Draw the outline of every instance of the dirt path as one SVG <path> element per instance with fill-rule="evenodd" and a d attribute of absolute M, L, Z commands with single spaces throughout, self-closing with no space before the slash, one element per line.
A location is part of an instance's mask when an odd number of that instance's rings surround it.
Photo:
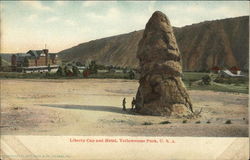
<path fill-rule="evenodd" d="M 194 110 L 198 110 L 202 107 L 203 109 L 201 118 L 191 120 L 187 120 L 187 123 L 183 123 L 183 118 L 179 119 L 162 117 L 135 115 L 126 113 L 121 110 L 121 103 L 123 98 L 127 97 L 127 105 L 130 109 L 130 104 L 133 96 L 135 96 L 138 85 L 137 81 L 125 80 L 100 79 L 62 80 L 49 80 L 10 79 L 6 80 L 1 80 L 1 134 L 46 135 L 110 135 L 149 136 L 235 136 L 240 137 L 248 136 L 248 95 L 208 91 L 189 91 L 194 104 Z M 170 121 L 170 124 L 159 124 L 166 120 Z M 229 118 L 233 124 L 224 124 Z M 144 125 L 145 122 L 149 122 L 153 125 Z"/>

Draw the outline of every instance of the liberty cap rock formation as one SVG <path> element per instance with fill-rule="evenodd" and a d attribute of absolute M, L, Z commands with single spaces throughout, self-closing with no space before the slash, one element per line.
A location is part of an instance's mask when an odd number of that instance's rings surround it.
<path fill-rule="evenodd" d="M 152 115 L 156 115 L 169 116 L 175 114 L 185 114 L 193 112 L 192 108 L 192 104 L 186 89 L 181 79 L 182 69 L 181 58 L 180 54 L 172 28 L 169 20 L 166 15 L 159 11 L 155 11 L 149 20 L 144 31 L 143 36 L 138 45 L 137 56 L 139 60 L 139 69 L 140 75 L 139 86 L 136 97 L 136 112 L 143 114 Z"/>

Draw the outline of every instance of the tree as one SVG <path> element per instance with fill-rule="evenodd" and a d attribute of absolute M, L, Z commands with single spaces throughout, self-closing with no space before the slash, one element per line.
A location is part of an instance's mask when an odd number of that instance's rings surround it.
<path fill-rule="evenodd" d="M 90 73 L 88 69 L 85 69 L 83 72 L 83 77 L 87 78 L 88 77 Z"/>
<path fill-rule="evenodd" d="M 202 77 L 202 80 L 203 84 L 208 85 L 210 85 L 211 79 L 212 78 L 208 75 L 206 75 Z"/>
<path fill-rule="evenodd" d="M 129 77 L 130 79 L 134 79 L 135 78 L 135 74 L 132 69 L 131 71 L 130 69 L 129 73 Z"/>
<path fill-rule="evenodd" d="M 67 66 L 66 67 L 65 65 L 64 70 L 65 75 L 67 75 L 67 74 L 69 70 Z"/>
<path fill-rule="evenodd" d="M 2 67 L 2 56 L 0 56 L 0 67 Z"/>
<path fill-rule="evenodd" d="M 127 67 L 126 67 L 124 68 L 123 69 L 123 73 L 127 73 Z"/>
<path fill-rule="evenodd" d="M 92 60 L 89 66 L 90 73 L 92 74 L 96 74 L 97 72 L 97 66 L 95 61 L 93 60 Z"/>
<path fill-rule="evenodd" d="M 50 64 L 48 64 L 48 72 L 52 71 L 51 70 Z"/>
<path fill-rule="evenodd" d="M 78 76 L 80 73 L 79 69 L 77 68 L 79 67 L 73 66 L 72 71 L 73 71 L 73 75 L 76 76 Z"/>
<path fill-rule="evenodd" d="M 2 58 L 0 54 L 0 71 L 2 71 Z"/>
<path fill-rule="evenodd" d="M 77 61 L 76 64 L 76 66 L 83 66 L 83 64 L 81 62 Z"/>
<path fill-rule="evenodd" d="M 60 65 L 56 73 L 57 75 L 62 76 L 63 74 L 63 70 L 61 66 Z"/>

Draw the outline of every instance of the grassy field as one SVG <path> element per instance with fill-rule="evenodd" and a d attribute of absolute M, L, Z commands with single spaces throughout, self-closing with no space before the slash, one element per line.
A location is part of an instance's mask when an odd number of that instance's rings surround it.
<path fill-rule="evenodd" d="M 248 94 L 249 87 L 248 78 L 234 79 L 230 79 L 221 83 L 211 82 L 211 85 L 200 85 L 194 84 L 192 83 L 201 80 L 203 76 L 207 75 L 210 73 L 198 72 L 184 72 L 182 77 L 183 81 L 188 89 L 191 90 L 208 90 L 224 92 L 228 92 L 243 93 Z M 84 78 L 81 73 L 79 76 L 73 76 L 69 77 L 63 76 L 58 76 L 54 73 L 48 73 L 50 74 L 42 73 L 27 73 L 7 72 L 0 72 L 0 77 L 1 79 L 10 78 L 33 79 L 80 79 Z M 89 78 L 104 79 L 104 78 L 117 79 L 129 79 L 129 77 L 128 73 L 96 73 L 98 74 L 93 74 L 88 77 Z M 212 80 L 216 79 L 217 75 L 215 74 L 211 74 Z"/>
<path fill-rule="evenodd" d="M 192 84 L 195 82 L 201 80 L 203 76 L 208 75 L 209 75 L 209 73 L 199 72 L 184 72 L 183 79 L 183 81 L 188 89 L 191 90 L 210 90 L 215 91 L 226 92 L 243 93 L 248 94 L 249 86 L 249 81 L 248 77 L 240 78 L 241 79 L 233 78 L 229 78 L 223 81 L 225 82 L 222 83 L 218 83 L 213 81 L 219 76 L 216 74 L 210 74 L 212 81 L 210 85 L 202 85 Z M 190 82 L 192 83 L 190 86 Z"/>
<path fill-rule="evenodd" d="M 84 78 L 82 74 L 80 74 L 77 76 L 59 76 L 55 74 L 57 73 L 39 73 L 35 72 L 33 73 L 29 73 L 11 72 L 0 72 L 0 78 L 14 78 L 31 79 L 29 78 L 34 79 L 32 78 L 37 79 L 44 78 L 48 79 L 52 78 L 53 79 L 79 79 Z M 128 73 L 98 73 L 96 74 L 92 74 L 88 76 L 88 78 L 92 78 L 101 79 L 105 78 L 120 79 L 128 79 L 129 77 Z"/>
<path fill-rule="evenodd" d="M 182 80 L 187 82 L 190 81 L 194 81 L 201 80 L 202 77 L 209 74 L 210 73 L 200 72 L 184 72 L 183 75 Z"/>
<path fill-rule="evenodd" d="M 191 86 L 191 87 L 186 84 L 186 87 L 191 90 L 209 90 L 222 92 L 226 92 L 243 93 L 248 94 L 248 91 L 249 85 L 245 83 L 238 85 L 240 84 L 223 84 L 214 82 L 213 81 L 211 85 L 207 85 L 197 86 L 199 85 Z M 185 84 L 185 81 L 184 82 Z"/>

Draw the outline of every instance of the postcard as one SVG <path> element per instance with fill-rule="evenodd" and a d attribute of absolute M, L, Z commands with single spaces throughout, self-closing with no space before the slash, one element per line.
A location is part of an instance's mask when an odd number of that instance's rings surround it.
<path fill-rule="evenodd" d="M 0 61 L 1 101 L 1 160 L 8 160 L 115 160 L 119 159 L 128 160 L 232 160 L 249 160 L 249 1 L 243 1 L 79 1 L 1 1 L 1 52 Z"/>

